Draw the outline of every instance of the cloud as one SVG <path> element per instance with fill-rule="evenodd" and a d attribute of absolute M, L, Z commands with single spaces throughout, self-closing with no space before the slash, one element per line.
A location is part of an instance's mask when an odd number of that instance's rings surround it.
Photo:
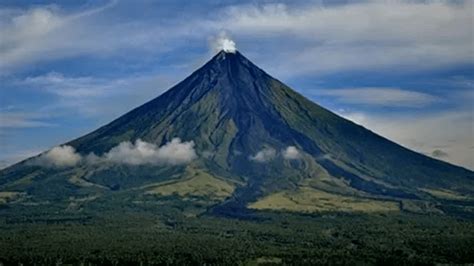
<path fill-rule="evenodd" d="M 186 20 L 178 19 L 171 7 L 169 14 L 163 14 L 164 20 L 147 16 L 135 17 L 114 17 L 121 10 L 127 7 L 126 3 L 111 3 L 105 6 L 72 12 L 55 5 L 37 6 L 33 8 L 8 10 L 0 13 L 0 58 L 0 72 L 34 65 L 33 63 L 86 55 L 94 55 L 101 58 L 113 56 L 131 57 L 157 55 L 179 49 L 193 42 L 197 48 L 210 36 L 223 31 L 231 33 L 237 40 L 241 40 L 247 50 L 258 63 L 280 76 L 313 73 L 319 74 L 344 70 L 378 69 L 385 67 L 398 67 L 399 71 L 411 71 L 415 69 L 430 69 L 473 62 L 474 50 L 472 46 L 472 1 L 358 1 L 345 4 L 326 5 L 319 3 L 291 4 L 246 4 L 222 7 L 206 7 L 212 15 L 204 16 L 200 13 L 190 13 Z M 222 44 L 232 48 L 232 41 L 224 38 Z M 145 2 L 140 8 L 149 8 Z"/>
<path fill-rule="evenodd" d="M 36 93 L 45 93 L 44 98 L 48 99 L 48 104 L 38 112 L 43 113 L 50 113 L 66 115 L 71 115 L 71 111 L 75 115 L 88 116 L 100 116 L 106 120 L 111 119 L 145 102 L 151 98 L 156 97 L 174 83 L 174 79 L 167 75 L 151 73 L 114 78 L 104 78 L 89 76 L 70 76 L 54 71 L 52 71 L 43 75 L 29 76 L 23 79 L 11 79 L 3 83 L 13 88 L 21 88 Z"/>
<path fill-rule="evenodd" d="M 276 157 L 276 150 L 272 148 L 264 148 L 256 153 L 255 155 L 249 157 L 250 160 L 253 161 L 260 163 L 263 163 L 272 160 Z"/>
<path fill-rule="evenodd" d="M 55 167 L 59 168 L 66 167 L 70 167 L 75 165 L 79 163 L 82 159 L 81 155 L 77 153 L 74 147 L 66 145 L 62 146 L 55 147 L 45 153 L 42 154 L 38 157 L 33 159 L 32 164 L 47 167 Z"/>
<path fill-rule="evenodd" d="M 280 76 L 284 74 L 323 73 L 345 70 L 379 69 L 389 67 L 402 67 L 397 71 L 407 71 L 438 68 L 455 64 L 470 63 L 474 60 L 474 49 L 472 45 L 472 1 L 459 1 L 455 2 L 443 1 L 358 1 L 354 3 L 335 5 L 327 5 L 314 3 L 301 5 L 272 4 L 235 6 L 227 9 L 220 22 L 222 28 L 228 29 L 235 36 L 262 43 L 260 50 L 266 53 L 255 53 L 258 58 L 264 61 L 275 72 Z"/>
<path fill-rule="evenodd" d="M 171 40 L 173 35 L 185 35 L 186 33 L 175 27 L 175 32 L 165 25 L 159 24 L 154 21 L 141 21 L 131 22 L 105 16 L 98 15 L 113 10 L 117 2 L 112 1 L 104 6 L 86 9 L 80 6 L 78 10 L 64 9 L 57 5 L 39 5 L 29 8 L 0 10 L 0 59 L 0 74 L 8 73 L 43 62 L 85 55 L 93 55 L 102 58 L 112 55 L 116 56 L 118 51 L 133 50 L 135 55 L 145 52 L 162 51 L 167 49 L 162 44 L 167 34 Z"/>
<path fill-rule="evenodd" d="M 328 96 L 333 97 L 338 101 L 342 103 L 365 105 L 400 107 L 408 107 L 419 108 L 441 101 L 438 97 L 425 93 L 394 88 L 378 87 L 380 88 L 364 88 L 330 89 L 313 90 L 310 94 L 320 96 Z"/>
<path fill-rule="evenodd" d="M 46 74 L 38 76 L 28 77 L 18 83 L 22 85 L 35 87 L 35 89 L 42 89 L 62 97 L 85 97 L 96 96 L 104 93 L 105 90 L 114 85 L 114 83 L 106 84 L 107 81 L 98 78 L 88 77 L 66 77 L 62 74 L 57 72 L 50 72 Z"/>
<path fill-rule="evenodd" d="M 435 157 L 455 164 L 460 165 L 474 170 L 474 151 L 472 143 L 474 143 L 474 130 L 473 123 L 474 119 L 472 109 L 447 111 L 416 115 L 412 114 L 406 115 L 393 113 L 391 114 L 382 114 L 358 112 L 343 112 L 339 114 L 344 117 L 404 146 L 421 153 L 431 156 L 436 155 L 431 152 L 435 149 L 441 149 L 450 156 L 448 157 Z"/>
<path fill-rule="evenodd" d="M 287 148 L 282 151 L 282 154 L 285 159 L 292 160 L 299 159 L 301 156 L 300 152 L 298 150 L 295 146 L 288 146 Z"/>
<path fill-rule="evenodd" d="M 160 165 L 176 165 L 188 163 L 197 158 L 193 141 L 183 142 L 178 138 L 174 138 L 170 141 L 160 147 L 152 143 L 146 142 L 139 139 L 134 143 L 127 141 L 123 142 L 112 148 L 106 153 L 101 156 L 97 156 L 94 152 L 84 156 L 76 152 L 74 147 L 66 145 L 56 147 L 42 154 L 30 162 L 34 165 L 39 165 L 45 167 L 56 167 L 58 168 L 74 166 L 80 163 L 93 164 L 108 162 L 133 165 L 141 165 L 145 164 Z"/>
<path fill-rule="evenodd" d="M 221 32 L 218 36 L 213 39 L 211 44 L 214 51 L 214 52 L 218 52 L 222 50 L 227 53 L 235 53 L 236 51 L 236 45 L 234 41 L 224 32 Z"/>
<path fill-rule="evenodd" d="M 13 111 L 8 111 L 4 112 L 0 110 L 0 129 L 23 128 L 49 127 L 55 126 L 55 124 L 42 121 L 41 120 L 45 116 L 41 114 L 23 112 Z"/>
<path fill-rule="evenodd" d="M 103 155 L 104 159 L 111 162 L 128 164 L 133 165 L 149 164 L 160 165 L 175 165 L 188 163 L 197 157 L 194 147 L 194 141 L 183 142 L 178 138 L 173 138 L 171 141 L 160 147 L 154 144 L 143 141 L 139 139 L 134 142 L 136 143 L 124 142 L 113 148 L 107 153 Z"/>
<path fill-rule="evenodd" d="M 48 57 L 57 57 L 68 53 L 60 49 L 53 51 L 61 46 L 57 41 L 59 36 L 57 36 L 61 29 L 72 25 L 67 16 L 61 15 L 58 6 L 48 6 L 38 7 L 25 10 L 17 10 L 14 12 L 4 12 L 0 18 L 2 22 L 0 29 L 0 35 L 3 36 L 0 41 L 0 56 L 3 60 L 0 64 L 0 71 L 12 67 L 25 63 Z M 64 42 L 68 43 L 66 36 L 63 35 Z"/>
<path fill-rule="evenodd" d="M 260 163 L 264 163 L 272 160 L 275 159 L 278 154 L 276 150 L 272 148 L 263 148 L 263 149 L 259 151 L 254 155 L 249 156 L 249 160 L 254 161 Z M 284 159 L 291 160 L 293 160 L 301 158 L 301 154 L 298 149 L 294 146 L 288 146 L 288 147 L 282 150 L 281 153 Z"/>

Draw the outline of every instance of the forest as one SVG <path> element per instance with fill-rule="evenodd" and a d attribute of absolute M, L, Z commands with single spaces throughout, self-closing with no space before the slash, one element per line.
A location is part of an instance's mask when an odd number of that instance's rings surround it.
<path fill-rule="evenodd" d="M 356 214 L 338 213 L 300 214 L 268 212 L 259 211 L 249 218 L 232 218 L 206 214 L 190 215 L 189 210 L 180 210 L 178 206 L 170 207 L 130 208 L 125 205 L 120 211 L 105 210 L 93 213 L 74 213 L 46 211 L 40 208 L 35 212 L 9 214 L 0 217 L 0 265 L 11 265 L 15 264 L 32 265 L 72 264 L 77 265 L 229 265 L 300 265 L 333 264 L 347 265 L 362 264 L 397 265 L 427 265 L 453 263 L 461 264 L 474 262 L 474 224 L 470 219 L 440 215 L 421 215 L 405 213 Z"/>

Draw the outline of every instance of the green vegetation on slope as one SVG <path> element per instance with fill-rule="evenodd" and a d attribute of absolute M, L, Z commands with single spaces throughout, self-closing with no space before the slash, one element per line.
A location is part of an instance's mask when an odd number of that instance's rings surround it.
<path fill-rule="evenodd" d="M 399 211 L 399 203 L 391 201 L 368 199 L 357 197 L 344 196 L 330 193 L 306 187 L 302 187 L 294 191 L 284 191 L 271 194 L 253 203 L 249 204 L 249 208 L 256 209 L 285 211 L 302 212 L 326 212 L 330 211 L 343 212 L 364 212 L 368 213 L 375 212 L 386 212 Z"/>
<path fill-rule="evenodd" d="M 437 198 L 452 200 L 472 200 L 473 198 L 466 196 L 454 191 L 445 189 L 436 189 L 422 188 L 419 190 L 421 190 L 428 193 Z"/>
<path fill-rule="evenodd" d="M 178 195 L 184 198 L 191 197 L 204 197 L 211 201 L 221 201 L 233 194 L 236 185 L 213 176 L 201 170 L 188 167 L 187 172 L 183 179 L 161 183 L 158 183 L 145 193 L 150 194 L 159 195 L 163 196 Z"/>

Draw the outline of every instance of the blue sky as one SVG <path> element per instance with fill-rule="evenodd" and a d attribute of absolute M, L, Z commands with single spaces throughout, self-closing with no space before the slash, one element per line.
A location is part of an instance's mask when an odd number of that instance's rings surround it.
<path fill-rule="evenodd" d="M 474 56 L 473 1 L 181 1 L 34 1 L 2 0 L 0 8 L 0 167 L 31 156 L 91 131 L 163 92 L 198 68 L 215 53 L 214 44 L 219 36 L 225 34 L 236 42 L 238 50 L 270 74 L 319 104 L 405 146 L 433 157 L 474 169 Z"/>

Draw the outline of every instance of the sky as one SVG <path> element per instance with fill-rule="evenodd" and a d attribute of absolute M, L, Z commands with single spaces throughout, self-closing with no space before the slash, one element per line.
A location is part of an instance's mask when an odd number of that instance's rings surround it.
<path fill-rule="evenodd" d="M 209 60 L 216 51 L 215 42 L 225 35 L 232 39 L 240 52 L 271 75 L 320 105 L 406 147 L 435 158 L 474 170 L 474 1 L 231 1 L 123 1 L 91 0 L 49 1 L 0 0 L 0 168 L 32 156 L 89 132 L 164 92 Z"/>

